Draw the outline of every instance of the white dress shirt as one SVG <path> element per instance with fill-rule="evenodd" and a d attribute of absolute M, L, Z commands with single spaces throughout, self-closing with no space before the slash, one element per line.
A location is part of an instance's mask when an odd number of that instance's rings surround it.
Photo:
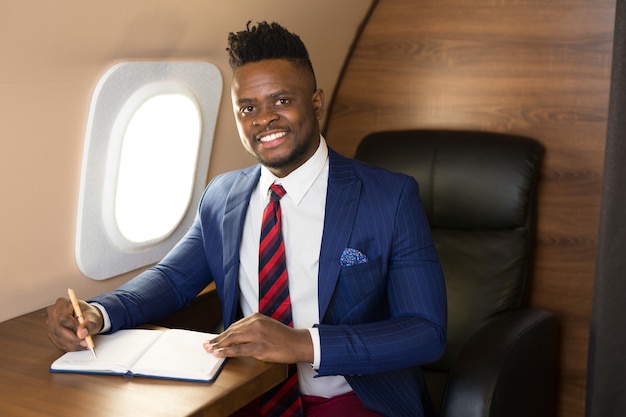
<path fill-rule="evenodd" d="M 275 182 L 282 185 L 287 192 L 280 200 L 282 215 L 282 232 L 285 245 L 286 259 L 294 328 L 309 328 L 313 342 L 315 358 L 313 364 L 314 369 L 319 368 L 320 358 L 319 332 L 312 326 L 320 322 L 318 302 L 318 270 L 325 212 L 325 206 L 328 177 L 328 150 L 325 140 L 321 137 L 319 146 L 315 154 L 301 166 L 284 178 L 277 178 L 266 168 L 262 166 L 260 180 L 251 197 L 244 224 L 240 256 L 239 281 L 240 289 L 240 303 L 244 317 L 258 310 L 259 291 L 258 284 L 258 264 L 260 233 L 263 211 L 269 200 L 269 186 Z M 308 363 L 298 363 L 298 370 L 300 390 L 302 394 L 324 397 L 330 397 L 351 391 L 351 388 L 343 376 L 321 377 L 315 378 L 316 372 Z"/>
<path fill-rule="evenodd" d="M 319 333 L 312 325 L 320 323 L 318 297 L 318 271 L 324 220 L 329 165 L 328 160 L 328 149 L 324 138 L 320 136 L 320 145 L 314 155 L 301 166 L 284 178 L 277 178 L 266 168 L 262 166 L 260 180 L 252 194 L 245 219 L 240 254 L 239 280 L 240 292 L 240 304 L 245 317 L 257 311 L 259 297 L 258 272 L 260 231 L 263 210 L 269 201 L 269 186 L 275 182 L 281 184 L 287 192 L 280 201 L 282 214 L 282 231 L 285 247 L 290 296 L 294 328 L 307 328 L 311 334 L 314 350 L 314 363 L 297 363 L 300 389 L 301 394 L 330 398 L 353 390 L 343 376 L 315 377 L 321 360 Z M 110 320 L 105 308 L 97 303 L 92 303 L 102 311 L 104 322 L 103 333 L 110 329 Z"/>

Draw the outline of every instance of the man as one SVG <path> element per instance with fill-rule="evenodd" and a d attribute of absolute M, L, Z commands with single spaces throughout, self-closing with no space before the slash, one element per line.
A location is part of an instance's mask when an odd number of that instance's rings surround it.
<path fill-rule="evenodd" d="M 235 117 L 243 145 L 261 164 L 215 177 L 207 187 L 199 206 L 198 215 L 188 233 L 160 263 L 114 291 L 82 304 L 87 325 L 78 325 L 66 298 L 49 307 L 49 337 L 64 350 L 84 349 L 84 336 L 148 323 L 185 306 L 209 283 L 214 280 L 222 303 L 225 332 L 204 344 L 206 349 L 221 357 L 251 356 L 261 360 L 298 365 L 292 375 L 296 387 L 279 387 L 278 391 L 295 391 L 285 408 L 286 414 L 273 414 L 270 404 L 281 408 L 284 400 L 268 395 L 248 405 L 239 415 L 311 415 L 419 416 L 432 414 L 419 365 L 437 360 L 445 346 L 446 306 L 444 282 L 415 180 L 345 158 L 328 148 L 318 126 L 324 111 L 324 93 L 317 85 L 308 54 L 299 37 L 275 23 L 264 22 L 229 36 L 229 53 L 233 76 L 231 92 Z M 281 308 L 287 310 L 288 320 L 274 318 L 274 310 L 266 313 L 264 284 L 258 284 L 264 268 L 265 226 L 264 207 L 277 207 L 281 229 L 274 236 L 287 264 L 278 275 L 288 278 L 288 291 L 281 289 Z M 286 193 L 272 200 L 267 194 L 271 184 L 280 184 Z"/>

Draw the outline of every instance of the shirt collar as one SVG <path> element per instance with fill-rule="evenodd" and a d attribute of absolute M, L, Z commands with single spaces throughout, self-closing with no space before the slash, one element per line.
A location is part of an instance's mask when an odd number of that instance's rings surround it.
<path fill-rule="evenodd" d="M 285 177 L 279 178 L 274 175 L 265 167 L 261 165 L 261 174 L 259 182 L 261 200 L 264 205 L 269 201 L 269 187 L 275 182 L 283 186 L 287 194 L 294 203 L 298 205 L 311 187 L 323 169 L 328 159 L 328 148 L 326 143 L 324 137 L 320 135 L 320 143 L 315 153 L 303 164 Z"/>

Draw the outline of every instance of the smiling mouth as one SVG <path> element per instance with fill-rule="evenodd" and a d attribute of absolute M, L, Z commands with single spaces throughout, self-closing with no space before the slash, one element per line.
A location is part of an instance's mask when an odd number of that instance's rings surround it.
<path fill-rule="evenodd" d="M 274 133 L 267 135 L 259 135 L 257 138 L 258 141 L 262 143 L 268 143 L 286 136 L 287 132 L 276 132 L 278 133 Z"/>

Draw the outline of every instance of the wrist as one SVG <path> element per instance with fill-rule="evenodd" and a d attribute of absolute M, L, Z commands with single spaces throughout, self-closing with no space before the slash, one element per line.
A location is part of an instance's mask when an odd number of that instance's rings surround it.
<path fill-rule="evenodd" d="M 314 350 L 313 343 L 309 329 L 297 329 L 298 337 L 298 355 L 297 362 L 309 363 L 313 363 L 314 359 Z"/>

